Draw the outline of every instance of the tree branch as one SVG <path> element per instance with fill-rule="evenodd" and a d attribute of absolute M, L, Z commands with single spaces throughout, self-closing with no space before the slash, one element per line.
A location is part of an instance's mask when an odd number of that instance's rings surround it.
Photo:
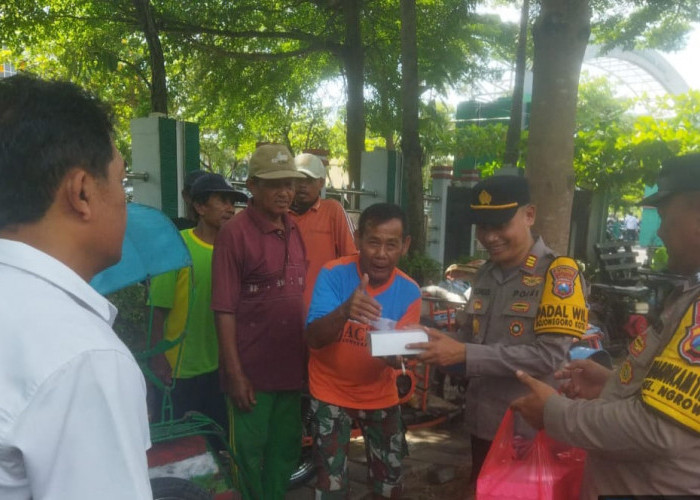
<path fill-rule="evenodd" d="M 225 49 L 204 43 L 190 40 L 192 46 L 208 52 L 223 56 L 242 60 L 259 61 L 272 61 L 305 55 L 329 49 L 322 46 L 317 46 L 313 44 L 306 48 L 277 53 L 257 52 L 238 52 Z"/>
<path fill-rule="evenodd" d="M 138 65 L 134 63 L 118 57 L 117 56 L 116 60 L 124 64 L 132 69 L 137 76 L 146 84 L 147 88 L 151 89 L 151 84 L 148 78 L 138 66 Z"/>

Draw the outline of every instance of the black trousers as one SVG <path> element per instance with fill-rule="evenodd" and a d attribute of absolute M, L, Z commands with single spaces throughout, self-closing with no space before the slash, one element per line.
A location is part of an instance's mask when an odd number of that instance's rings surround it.
<path fill-rule="evenodd" d="M 470 482 L 475 483 L 482 467 L 491 445 L 492 441 L 479 438 L 471 434 L 471 444 L 472 466 Z"/>
<path fill-rule="evenodd" d="M 176 379 L 174 387 L 171 392 L 171 396 L 173 407 L 173 418 L 180 419 L 187 411 L 196 411 L 202 413 L 211 418 L 222 427 L 228 437 L 229 424 L 224 394 L 220 390 L 219 376 L 218 371 L 214 371 L 186 379 L 180 378 Z M 163 393 L 152 384 L 149 384 L 149 410 L 154 422 L 160 422 L 163 397 Z"/>
<path fill-rule="evenodd" d="M 215 420 L 228 434 L 228 420 L 224 396 L 220 389 L 219 375 L 217 370 L 190 378 L 176 380 L 174 389 L 171 394 L 172 398 L 174 418 L 179 418 L 189 411 L 196 411 L 204 414 Z"/>

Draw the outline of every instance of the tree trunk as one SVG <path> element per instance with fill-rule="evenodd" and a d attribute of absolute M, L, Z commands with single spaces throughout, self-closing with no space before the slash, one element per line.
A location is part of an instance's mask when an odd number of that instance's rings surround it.
<path fill-rule="evenodd" d="M 520 143 L 522 126 L 523 108 L 524 84 L 526 69 L 526 60 L 527 34 L 529 22 L 529 0 L 523 0 L 521 11 L 521 15 L 515 66 L 515 78 L 510 119 L 506 139 L 506 143 L 504 157 L 504 167 L 508 167 L 517 166 L 520 150 Z"/>
<path fill-rule="evenodd" d="M 385 148 L 389 151 L 394 151 L 396 150 L 396 146 L 394 138 L 394 133 L 390 132 L 386 134 L 384 138 L 385 142 Z"/>
<path fill-rule="evenodd" d="M 151 71 L 151 111 L 162 113 L 167 115 L 167 94 L 166 75 L 164 57 L 157 27 L 156 27 L 150 2 L 150 0 L 132 0 L 145 37 L 148 45 Z"/>
<path fill-rule="evenodd" d="M 406 177 L 407 189 L 407 199 L 404 204 L 407 208 L 407 215 L 410 234 L 412 239 L 411 248 L 411 253 L 421 253 L 425 251 L 425 244 L 422 173 L 422 158 L 418 127 L 419 94 L 416 23 L 416 0 L 400 0 L 401 22 L 401 57 L 402 79 L 401 93 L 402 109 L 402 121 L 401 148 L 403 155 L 403 170 Z"/>
<path fill-rule="evenodd" d="M 361 155 L 364 150 L 365 140 L 364 95 L 364 56 L 362 43 L 360 18 L 362 9 L 362 0 L 343 0 L 343 7 L 346 32 L 343 56 L 347 87 L 346 120 L 346 136 L 348 156 L 348 171 L 350 180 L 358 189 L 360 186 L 360 175 Z"/>
<path fill-rule="evenodd" d="M 590 8 L 588 0 L 542 0 L 540 13 L 533 27 L 534 54 L 533 71 L 533 89 L 526 175 L 530 179 L 533 201 L 538 207 L 535 229 L 556 252 L 566 253 L 568 249 L 571 210 L 575 183 L 573 165 L 575 124 L 578 84 L 582 62 L 590 33 Z"/>

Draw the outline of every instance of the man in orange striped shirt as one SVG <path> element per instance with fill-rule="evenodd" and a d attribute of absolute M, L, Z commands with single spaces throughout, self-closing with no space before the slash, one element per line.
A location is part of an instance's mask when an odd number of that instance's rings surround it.
<path fill-rule="evenodd" d="M 307 252 L 308 265 L 306 287 L 304 293 L 304 302 L 307 312 L 309 307 L 316 278 L 324 264 L 339 257 L 356 254 L 357 250 L 353 240 L 353 226 L 341 204 L 331 199 L 322 199 L 320 195 L 325 184 L 326 170 L 321 160 L 315 155 L 303 153 L 295 157 L 295 163 L 298 171 L 307 177 L 296 180 L 296 193 L 290 214 L 300 230 Z"/>
<path fill-rule="evenodd" d="M 310 407 L 313 415 L 313 458 L 317 473 L 316 498 L 323 500 L 349 498 L 347 458 L 352 422 L 356 420 L 363 433 L 367 452 L 369 477 L 372 482 L 373 498 L 399 498 L 402 491 L 401 478 L 401 461 L 407 451 L 396 383 L 396 373 L 387 359 L 372 357 L 368 346 L 370 330 L 395 330 L 419 321 L 422 294 L 415 282 L 396 267 L 399 260 L 408 251 L 410 244 L 405 213 L 396 204 L 380 203 L 367 207 L 360 217 L 356 240 L 360 255 L 339 258 L 324 265 L 318 277 L 307 319 L 305 338 L 310 349 L 309 376 Z"/>

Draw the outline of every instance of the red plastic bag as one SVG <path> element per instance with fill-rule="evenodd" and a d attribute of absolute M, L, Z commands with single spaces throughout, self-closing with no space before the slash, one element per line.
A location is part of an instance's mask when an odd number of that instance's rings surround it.
<path fill-rule="evenodd" d="M 586 451 L 556 442 L 543 431 L 538 432 L 528 448 L 523 446 L 523 442 L 514 435 L 514 413 L 508 409 L 497 432 L 480 473 L 477 481 L 476 500 L 510 500 L 514 499 L 533 500 L 571 500 L 579 497 Z"/>

